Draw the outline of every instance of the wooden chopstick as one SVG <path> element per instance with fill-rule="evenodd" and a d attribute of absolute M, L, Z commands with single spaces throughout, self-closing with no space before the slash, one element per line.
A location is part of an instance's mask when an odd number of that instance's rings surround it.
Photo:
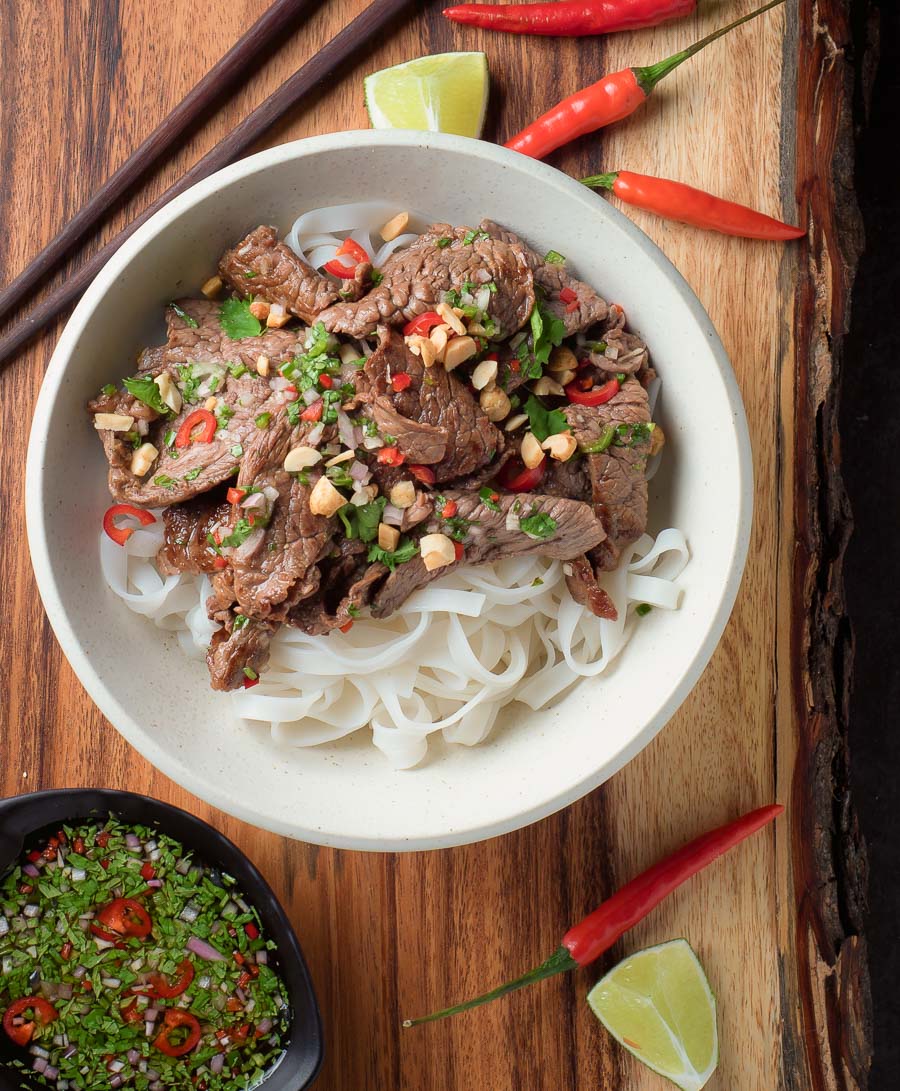
<path fill-rule="evenodd" d="M 411 0 L 374 0 L 369 6 L 298 70 L 175 183 L 133 221 L 81 266 L 65 283 L 52 292 L 0 340 L 0 368 L 19 349 L 81 295 L 111 256 L 134 231 L 159 209 L 187 188 L 237 159 L 275 123 L 345 62 L 370 44 L 373 36 L 408 4 Z"/>
<path fill-rule="evenodd" d="M 258 20 L 212 68 L 75 215 L 56 236 L 18 276 L 0 292 L 0 318 L 20 304 L 30 290 L 60 262 L 75 246 L 110 210 L 118 199 L 143 176 L 147 175 L 163 156 L 172 150 L 179 138 L 243 77 L 249 74 L 253 63 L 260 59 L 264 51 L 274 46 L 291 24 L 316 4 L 319 0 L 276 0 Z"/>

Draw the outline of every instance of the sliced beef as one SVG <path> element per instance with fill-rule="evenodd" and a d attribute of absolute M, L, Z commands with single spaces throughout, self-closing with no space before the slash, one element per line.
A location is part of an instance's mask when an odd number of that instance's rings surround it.
<path fill-rule="evenodd" d="M 565 564 L 567 586 L 573 599 L 577 602 L 588 607 L 595 616 L 614 621 L 618 616 L 614 603 L 606 591 L 599 587 L 593 564 L 585 554 L 580 554 Z"/>
<path fill-rule="evenodd" d="M 164 542 L 157 555 L 156 564 L 161 574 L 166 575 L 178 573 L 213 573 L 216 569 L 217 552 L 209 543 L 207 537 L 214 528 L 228 520 L 231 509 L 220 490 L 215 490 L 180 504 L 170 506 L 163 512 Z"/>
<path fill-rule="evenodd" d="M 207 655 L 207 663 L 210 673 L 211 685 L 214 690 L 226 691 L 236 689 L 243 685 L 246 679 L 262 673 L 268 664 L 271 640 L 277 626 L 270 623 L 253 620 L 245 620 L 231 616 L 225 625 L 213 635 Z M 254 673 L 245 675 L 245 669 Z"/>
<path fill-rule="evenodd" d="M 593 505 L 607 533 L 606 540 L 589 555 L 599 569 L 610 570 L 617 567 L 622 550 L 641 536 L 646 529 L 648 493 L 645 473 L 650 439 L 640 434 L 635 437 L 630 434 L 630 426 L 647 424 L 650 419 L 647 392 L 639 381 L 632 379 L 623 384 L 617 395 L 604 405 L 593 407 L 570 405 L 565 408 L 565 415 L 580 446 L 590 446 L 600 439 L 608 425 L 624 426 L 624 434 L 616 438 L 605 452 L 587 455 Z"/>
<path fill-rule="evenodd" d="M 366 413 L 374 420 L 381 433 L 393 436 L 408 462 L 431 466 L 439 483 L 472 473 L 491 462 L 503 447 L 503 434 L 489 420 L 464 384 L 440 365 L 426 369 L 421 358 L 411 353 L 401 335 L 381 326 L 379 348 L 368 360 L 357 381 L 357 389 Z M 400 373 L 409 374 L 413 382 L 399 393 L 391 387 L 391 378 Z"/>
<path fill-rule="evenodd" d="M 571 498 L 591 502 L 591 484 L 586 459 L 577 455 L 564 462 L 548 459 L 546 473 L 540 484 L 541 491 L 548 495 Z"/>
<path fill-rule="evenodd" d="M 340 296 L 333 282 L 313 269 L 278 238 L 275 228 L 261 225 L 253 231 L 233 249 L 226 252 L 220 261 L 219 272 L 223 279 L 241 296 L 251 294 L 269 303 L 278 304 L 311 325 L 320 312 L 339 300 Z"/>
<path fill-rule="evenodd" d="M 321 635 L 350 624 L 369 603 L 378 585 L 388 573 L 387 567 L 379 562 L 368 564 L 365 550 L 347 563 L 347 558 L 342 558 L 338 565 L 329 567 L 323 580 L 323 587 L 317 595 L 300 603 L 290 612 L 289 623 L 311 635 Z"/>
<path fill-rule="evenodd" d="M 465 227 L 453 228 L 446 224 L 434 224 L 412 245 L 391 255 L 380 270 L 383 280 L 357 303 L 338 303 L 320 314 L 320 319 L 331 332 L 363 337 L 372 336 L 380 323 L 400 324 L 436 307 L 448 290 L 462 291 L 465 284 L 479 286 L 493 282 L 498 289 L 491 296 L 487 313 L 497 326 L 492 337 L 498 340 L 510 337 L 526 322 L 534 306 L 534 283 L 525 248 L 521 242 L 480 235 L 466 242 L 467 238 L 478 234 Z M 443 239 L 452 240 L 445 245 L 437 245 Z"/>
<path fill-rule="evenodd" d="M 477 493 L 449 490 L 444 495 L 458 504 L 454 526 L 465 531 L 464 558 L 458 563 L 473 565 L 493 562 L 508 557 L 531 553 L 568 560 L 597 546 L 605 537 L 604 529 L 588 504 L 568 499 L 534 494 L 506 494 L 501 496 L 496 510 L 486 507 Z M 418 588 L 454 570 L 455 564 L 428 572 L 421 556 L 417 555 L 388 576 L 377 591 L 372 602 L 372 614 L 376 617 L 385 617 L 391 614 Z M 510 512 L 521 518 L 544 515 L 557 524 L 546 537 L 534 538 L 523 530 L 506 526 Z M 438 521 L 426 529 L 439 531 L 445 525 Z"/>
<path fill-rule="evenodd" d="M 306 331 L 301 329 L 265 329 L 260 336 L 237 339 L 228 338 L 220 322 L 221 302 L 185 298 L 177 301 L 177 306 L 196 326 L 185 320 L 174 307 L 166 308 L 167 342 L 165 347 L 145 350 L 142 362 L 142 371 L 157 365 L 185 364 L 194 362 L 239 363 L 253 370 L 260 355 L 265 355 L 273 368 L 288 361 L 301 351 Z"/>
<path fill-rule="evenodd" d="M 608 310 L 606 302 L 588 285 L 572 276 L 567 270 L 565 263 L 548 262 L 512 232 L 489 220 L 483 220 L 479 226 L 481 230 L 487 231 L 493 238 L 511 245 L 523 248 L 537 288 L 541 291 L 545 307 L 556 317 L 563 321 L 568 335 L 581 332 L 606 318 Z M 578 306 L 570 310 L 569 303 L 560 299 L 560 293 L 566 289 L 575 293 Z"/>
<path fill-rule="evenodd" d="M 622 308 L 613 303 L 597 337 L 606 345 L 604 352 L 592 351 L 587 354 L 591 362 L 604 371 L 614 373 L 634 374 L 646 371 L 649 357 L 647 346 L 640 337 L 624 329 L 625 314 Z"/>

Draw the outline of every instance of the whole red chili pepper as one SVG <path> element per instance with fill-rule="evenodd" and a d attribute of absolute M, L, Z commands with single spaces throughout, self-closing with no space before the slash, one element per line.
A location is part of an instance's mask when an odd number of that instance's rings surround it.
<path fill-rule="evenodd" d="M 753 811 L 726 825 L 704 834 L 632 880 L 566 933 L 559 948 L 543 963 L 520 977 L 476 998 L 420 1018 L 403 1021 L 406 1027 L 438 1019 L 473 1008 L 542 979 L 589 964 L 610 948 L 623 933 L 629 930 L 686 880 L 768 823 L 784 811 L 783 805 L 773 804 Z"/>
<path fill-rule="evenodd" d="M 679 182 L 625 171 L 619 171 L 583 178 L 582 182 L 585 186 L 610 190 L 623 201 L 663 217 L 701 228 L 741 237 L 782 241 L 802 237 L 805 233 L 805 229 L 784 223 L 743 205 L 726 200 Z"/>
<path fill-rule="evenodd" d="M 744 23 L 781 4 L 785 0 L 771 0 L 767 4 L 707 36 L 684 50 L 650 66 L 628 68 L 608 76 L 563 100 L 505 143 L 506 147 L 538 159 L 579 137 L 627 117 L 645 102 L 655 87 L 666 75 L 714 41 Z"/>
<path fill-rule="evenodd" d="M 492 30 L 552 36 L 580 36 L 604 34 L 650 27 L 671 19 L 680 18 L 692 13 L 696 7 L 696 0 L 554 0 L 548 3 L 496 5 L 469 3 L 444 9 L 443 14 L 453 21 Z"/>

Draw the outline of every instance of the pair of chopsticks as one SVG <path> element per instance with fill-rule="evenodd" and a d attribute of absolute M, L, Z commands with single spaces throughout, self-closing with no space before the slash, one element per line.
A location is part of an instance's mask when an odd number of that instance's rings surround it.
<path fill-rule="evenodd" d="M 187 188 L 237 159 L 294 106 L 373 40 L 376 33 L 406 6 L 410 0 L 375 0 L 298 70 L 175 183 L 0 338 L 0 366 L 82 294 L 105 263 L 130 235 L 159 209 Z M 283 33 L 302 16 L 306 17 L 318 0 L 277 0 L 224 56 L 18 277 L 0 292 L 0 319 L 19 306 L 31 289 L 61 261 L 92 228 L 96 227 L 116 201 L 171 150 L 181 135 L 243 77 L 247 77 L 266 50 L 276 47 Z"/>

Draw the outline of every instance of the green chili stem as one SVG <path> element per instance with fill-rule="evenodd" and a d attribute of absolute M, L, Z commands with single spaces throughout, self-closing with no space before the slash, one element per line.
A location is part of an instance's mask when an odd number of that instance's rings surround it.
<path fill-rule="evenodd" d="M 619 172 L 610 172 L 587 177 L 580 180 L 582 184 L 590 188 L 603 188 L 612 191 Z"/>

